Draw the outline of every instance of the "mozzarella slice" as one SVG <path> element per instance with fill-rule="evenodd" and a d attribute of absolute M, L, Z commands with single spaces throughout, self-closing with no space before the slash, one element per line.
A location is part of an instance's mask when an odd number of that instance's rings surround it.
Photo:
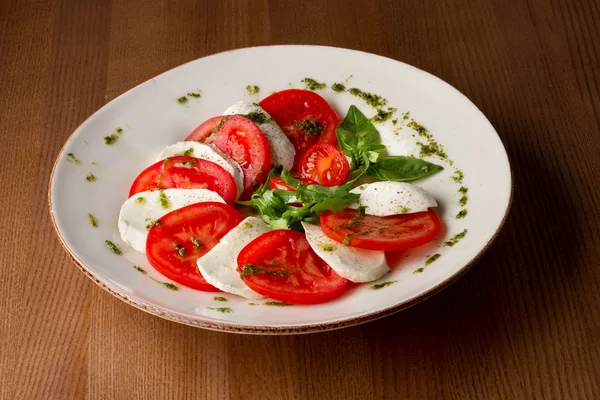
<path fill-rule="evenodd" d="M 368 282 L 376 280 L 380 278 L 390 271 L 383 251 L 366 250 L 349 247 L 335 241 L 326 236 L 322 231 L 320 226 L 302 222 L 308 242 L 317 255 L 323 259 L 337 274 L 353 282 Z"/>
<path fill-rule="evenodd" d="M 220 150 L 216 146 L 192 141 L 182 141 L 169 146 L 161 152 L 157 160 L 159 161 L 169 157 L 185 155 L 207 160 L 215 163 L 223 168 L 232 175 L 236 184 L 238 199 L 244 188 L 244 178 L 243 171 L 238 163 Z"/>
<path fill-rule="evenodd" d="M 360 194 L 358 205 L 352 205 L 356 208 L 359 206 L 366 206 L 365 213 L 369 215 L 382 216 L 411 213 L 425 211 L 429 208 L 438 206 L 436 200 L 426 191 L 420 187 L 409 183 L 401 182 L 384 181 L 361 185 L 351 190 L 351 192 Z"/>
<path fill-rule="evenodd" d="M 275 166 L 283 166 L 283 168 L 290 170 L 293 166 L 295 154 L 295 150 L 291 142 L 287 136 L 283 131 L 265 110 L 255 103 L 238 102 L 227 109 L 222 115 L 240 115 L 245 116 L 252 113 L 259 113 L 264 114 L 266 118 L 266 122 L 256 124 L 265 136 L 270 146 L 272 161 Z"/>
<path fill-rule="evenodd" d="M 251 241 L 262 234 L 270 230 L 269 226 L 262 221 L 262 219 L 255 217 L 248 217 L 224 236 L 219 243 L 197 261 L 198 269 L 207 282 L 225 292 L 235 294 L 252 300 L 263 298 L 261 295 L 251 290 L 244 282 L 241 278 L 238 271 L 237 257 L 241 250 Z"/>
<path fill-rule="evenodd" d="M 138 193 L 127 199 L 121 208 L 118 221 L 118 227 L 120 235 L 123 241 L 139 252 L 145 253 L 146 245 L 147 231 L 152 224 L 166 214 L 172 211 L 194 203 L 211 201 L 215 202 L 226 203 L 219 195 L 212 191 L 205 189 L 167 189 L 162 191 L 147 191 Z M 161 195 L 165 196 L 168 202 L 165 202 Z M 162 206 L 168 204 L 168 209 Z"/>

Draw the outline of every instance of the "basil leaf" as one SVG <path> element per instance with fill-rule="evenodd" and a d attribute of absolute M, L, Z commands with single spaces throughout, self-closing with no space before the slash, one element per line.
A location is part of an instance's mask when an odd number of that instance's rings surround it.
<path fill-rule="evenodd" d="M 342 151 L 352 158 L 352 169 L 356 169 L 365 165 L 364 158 L 366 154 L 369 159 L 378 157 L 372 152 L 382 153 L 386 151 L 386 147 L 380 144 L 380 137 L 379 133 L 375 127 L 358 108 L 353 105 L 351 105 L 345 118 L 338 126 L 336 130 L 336 135 Z"/>
<path fill-rule="evenodd" d="M 443 167 L 423 160 L 412 157 L 400 156 L 384 156 L 378 158 L 377 162 L 370 165 L 367 171 L 367 175 L 381 180 L 398 181 L 413 181 L 436 173 L 444 169 Z"/>

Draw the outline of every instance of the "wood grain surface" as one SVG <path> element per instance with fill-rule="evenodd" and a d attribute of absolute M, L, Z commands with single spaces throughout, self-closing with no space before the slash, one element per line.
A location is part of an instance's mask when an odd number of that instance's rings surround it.
<path fill-rule="evenodd" d="M 451 0 L 241 1 L 133 0 L 91 1 L 69 0 L 0 1 L 0 110 L 2 207 L 0 213 L 0 399 L 180 399 L 599 399 L 600 393 L 600 4 L 594 0 Z M 366 325 L 326 333 L 297 336 L 265 337 L 215 333 L 172 323 L 137 310 L 100 289 L 74 267 L 53 233 L 47 208 L 47 184 L 53 161 L 67 137 L 86 117 L 119 94 L 174 66 L 213 53 L 244 46 L 293 43 L 323 44 L 363 50 L 398 59 L 435 74 L 464 92 L 492 121 L 507 148 L 515 173 L 515 202 L 507 224 L 491 250 L 471 272 L 443 292 L 406 311 Z"/>

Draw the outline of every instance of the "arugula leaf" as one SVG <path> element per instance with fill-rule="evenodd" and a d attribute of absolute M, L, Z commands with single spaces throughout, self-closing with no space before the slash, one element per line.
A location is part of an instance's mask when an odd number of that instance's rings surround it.
<path fill-rule="evenodd" d="M 443 167 L 417 158 L 404 156 L 382 156 L 376 162 L 371 164 L 366 173 L 370 176 L 381 180 L 398 181 L 414 181 L 436 173 L 444 169 Z"/>
<path fill-rule="evenodd" d="M 403 181 L 413 181 L 433 174 L 442 170 L 441 166 L 412 157 L 400 156 L 386 156 L 386 147 L 380 143 L 380 135 L 375 127 L 358 108 L 353 105 L 349 108 L 346 118 L 341 122 L 336 131 L 340 148 L 352 159 L 351 170 L 357 170 L 361 172 L 350 181 L 352 185 L 363 174 L 382 180 Z M 343 188 L 347 188 L 351 185 L 345 184 Z"/>

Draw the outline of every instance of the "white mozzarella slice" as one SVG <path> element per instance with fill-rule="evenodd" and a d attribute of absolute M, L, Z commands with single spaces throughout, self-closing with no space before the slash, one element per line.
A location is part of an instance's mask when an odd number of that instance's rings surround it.
<path fill-rule="evenodd" d="M 359 249 L 343 245 L 331 239 L 324 234 L 320 226 L 302 222 L 308 242 L 317 255 L 323 259 L 337 274 L 353 282 L 368 282 L 376 280 L 380 278 L 390 271 L 385 256 L 385 252 L 381 251 Z"/>
<path fill-rule="evenodd" d="M 215 192 L 205 189 L 168 189 L 161 191 L 147 191 L 138 193 L 127 199 L 121 208 L 118 221 L 118 227 L 120 235 L 123 241 L 139 252 L 145 253 L 146 245 L 147 232 L 149 228 L 155 221 L 171 211 L 196 203 L 207 201 L 225 203 L 223 199 Z"/>
<path fill-rule="evenodd" d="M 214 145 L 201 143 L 192 141 L 182 141 L 169 146 L 161 152 L 157 160 L 159 161 L 169 157 L 185 155 L 207 160 L 215 163 L 223 168 L 232 175 L 237 187 L 237 197 L 239 198 L 244 188 L 244 178 L 243 171 L 239 164 Z"/>
<path fill-rule="evenodd" d="M 382 216 L 411 213 L 425 211 L 429 208 L 438 206 L 436 200 L 426 191 L 421 187 L 408 183 L 402 182 L 384 181 L 361 185 L 351 190 L 351 192 L 360 194 L 359 203 L 352 206 L 355 208 L 359 206 L 366 206 L 365 213 L 369 215 Z"/>
<path fill-rule="evenodd" d="M 270 146 L 271 150 L 272 161 L 275 166 L 283 166 L 283 168 L 290 170 L 294 164 L 295 150 L 293 145 L 287 136 L 267 112 L 255 103 L 238 102 L 227 109 L 222 115 L 247 115 L 253 113 L 263 113 L 266 117 L 266 122 L 257 124 L 257 125 L 266 138 Z"/>
<path fill-rule="evenodd" d="M 263 296 L 251 290 L 244 282 L 241 278 L 237 269 L 237 257 L 241 250 L 251 241 L 262 234 L 270 230 L 269 226 L 262 221 L 262 219 L 255 217 L 248 217 L 224 236 L 216 246 L 203 256 L 198 259 L 197 263 L 198 269 L 207 282 L 225 292 L 234 294 L 253 300 L 263 298 Z"/>

